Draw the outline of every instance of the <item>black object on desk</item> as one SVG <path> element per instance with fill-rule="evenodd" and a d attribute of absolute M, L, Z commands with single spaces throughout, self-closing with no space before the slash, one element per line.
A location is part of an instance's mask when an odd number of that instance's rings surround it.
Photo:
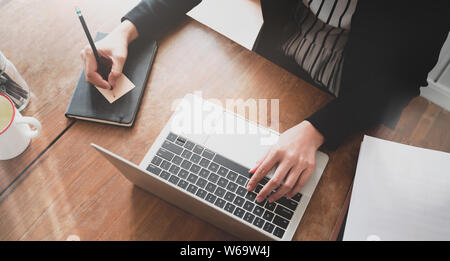
<path fill-rule="evenodd" d="M 66 117 L 129 127 L 133 125 L 148 79 L 157 49 L 157 44 L 155 40 L 141 39 L 137 39 L 129 45 L 129 53 L 123 69 L 123 72 L 136 87 L 113 103 L 109 103 L 97 89 L 91 84 L 87 82 L 84 72 L 82 72 L 65 114 Z M 95 40 L 97 41 L 105 37 L 106 33 L 98 33 Z"/>

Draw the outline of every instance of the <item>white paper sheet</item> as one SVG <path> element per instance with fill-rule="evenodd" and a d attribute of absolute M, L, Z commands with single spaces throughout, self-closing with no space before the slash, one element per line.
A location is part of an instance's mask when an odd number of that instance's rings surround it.
<path fill-rule="evenodd" d="M 401 144 L 365 136 L 360 151 L 344 236 L 343 240 L 450 240 L 450 153 L 435 151 Z"/>

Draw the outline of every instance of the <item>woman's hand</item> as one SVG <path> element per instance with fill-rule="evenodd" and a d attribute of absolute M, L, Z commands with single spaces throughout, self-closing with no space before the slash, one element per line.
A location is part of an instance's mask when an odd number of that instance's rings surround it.
<path fill-rule="evenodd" d="M 95 43 L 100 56 L 104 57 L 112 63 L 111 71 L 108 76 L 108 81 L 104 80 L 101 75 L 97 72 L 98 66 L 93 51 L 89 44 L 82 50 L 80 54 L 84 64 L 86 80 L 87 81 L 98 87 L 109 89 L 115 85 L 117 78 L 121 76 L 123 67 L 128 53 L 128 44 L 138 37 L 138 32 L 134 24 L 127 20 L 125 20 L 109 34 L 103 39 Z"/>
<path fill-rule="evenodd" d="M 261 190 L 255 199 L 261 203 L 269 194 L 268 202 L 275 201 L 285 195 L 290 198 L 299 192 L 301 188 L 307 181 L 315 168 L 315 162 L 316 152 L 323 143 L 324 138 L 320 132 L 308 121 L 304 121 L 281 134 L 277 144 L 271 147 L 264 157 L 258 163 L 249 173 L 254 173 L 247 186 L 249 191 L 254 189 L 260 180 L 264 178 L 271 169 L 278 164 L 274 175 L 271 179 Z M 270 193 L 278 187 L 278 190 L 270 196 Z"/>

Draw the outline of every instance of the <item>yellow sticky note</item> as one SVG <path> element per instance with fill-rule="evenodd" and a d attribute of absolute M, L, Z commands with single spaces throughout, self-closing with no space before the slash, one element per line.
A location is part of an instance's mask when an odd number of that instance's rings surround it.
<path fill-rule="evenodd" d="M 109 90 L 97 87 L 96 87 L 99 92 L 111 103 L 115 102 L 117 100 L 124 95 L 133 89 L 135 86 L 123 73 L 117 80 L 113 90 Z"/>

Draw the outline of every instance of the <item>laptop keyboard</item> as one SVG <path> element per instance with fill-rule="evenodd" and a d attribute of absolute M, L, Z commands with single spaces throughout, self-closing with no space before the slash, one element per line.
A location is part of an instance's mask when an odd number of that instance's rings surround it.
<path fill-rule="evenodd" d="M 266 200 L 260 203 L 255 200 L 257 194 L 269 180 L 266 176 L 253 191 L 247 191 L 246 186 L 251 176 L 248 169 L 183 137 L 170 133 L 146 169 L 153 174 L 206 201 L 228 212 L 254 226 L 278 237 L 282 238 L 297 207 L 302 196 L 300 192 L 290 199 L 283 197 L 275 202 L 271 203 Z"/>

